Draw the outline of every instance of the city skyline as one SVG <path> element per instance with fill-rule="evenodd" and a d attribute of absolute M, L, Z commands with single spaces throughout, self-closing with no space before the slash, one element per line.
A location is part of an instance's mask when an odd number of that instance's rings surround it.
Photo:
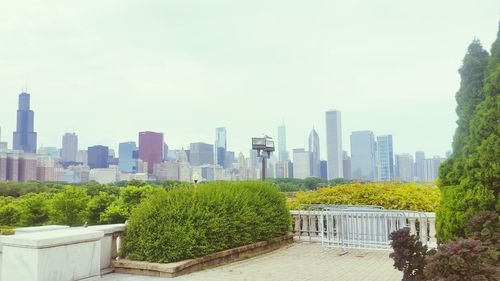
<path fill-rule="evenodd" d="M 323 113 L 332 108 L 339 109 L 343 114 L 342 149 L 349 150 L 349 133 L 369 129 L 377 134 L 392 134 L 395 140 L 394 153 L 402 153 L 423 150 L 429 155 L 443 155 L 450 147 L 456 119 L 454 95 L 459 86 L 458 69 L 468 44 L 477 36 L 488 49 L 493 40 L 497 18 L 496 0 L 483 3 L 425 2 L 404 5 L 394 1 L 374 1 L 363 5 L 333 1 L 305 7 L 286 2 L 275 2 L 263 10 L 251 5 L 218 2 L 191 4 L 183 2 L 121 3 L 110 1 L 105 4 L 83 3 L 34 3 L 26 5 L 21 2 L 7 3 L 0 13 L 0 30 L 7 38 L 0 48 L 1 53 L 9 54 L 2 62 L 0 81 L 1 102 L 0 123 L 5 133 L 2 141 L 13 142 L 6 136 L 15 130 L 15 103 L 21 88 L 27 87 L 37 118 L 38 146 L 59 146 L 61 136 L 68 131 L 78 133 L 81 148 L 103 143 L 117 151 L 118 143 L 133 139 L 137 132 L 147 130 L 164 133 L 166 142 L 173 148 L 186 147 L 192 141 L 213 143 L 213 129 L 224 126 L 229 133 L 228 150 L 247 153 L 250 138 L 265 133 L 277 139 L 276 128 L 285 119 L 288 151 L 303 147 L 304 137 L 314 124 L 321 141 L 322 159 L 326 159 L 326 140 Z M 185 18 L 198 17 L 200 22 L 186 22 Z M 127 20 L 110 21 L 109 14 Z M 21 12 L 29 21 L 13 16 Z M 450 3 L 454 6 L 453 12 L 448 11 Z M 234 25 L 225 25 L 229 19 Z"/>

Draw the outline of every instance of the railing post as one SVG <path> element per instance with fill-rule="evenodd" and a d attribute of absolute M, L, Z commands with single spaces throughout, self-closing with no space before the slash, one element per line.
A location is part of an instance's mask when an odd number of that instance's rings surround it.
<path fill-rule="evenodd" d="M 428 229 L 427 224 L 428 222 L 426 217 L 424 216 L 419 218 L 420 228 L 419 234 L 420 238 L 420 242 L 421 241 L 423 245 L 427 245 L 428 239 L 428 235 L 427 233 Z"/>
<path fill-rule="evenodd" d="M 429 231 L 429 243 L 437 243 L 436 233 L 436 229 L 435 220 L 434 214 L 430 215 L 428 213 Z"/>
<path fill-rule="evenodd" d="M 309 236 L 309 222 L 308 224 L 309 216 L 307 215 L 303 215 L 302 218 L 302 235 L 305 236 Z"/>
<path fill-rule="evenodd" d="M 296 235 L 300 235 L 301 227 L 300 219 L 300 215 L 294 214 L 293 216 L 295 224 L 294 227 L 294 234 Z"/>
<path fill-rule="evenodd" d="M 112 260 L 117 260 L 119 257 L 119 253 L 121 248 L 123 236 L 123 232 L 116 232 L 118 233 L 113 233 L 112 243 L 111 252 L 112 250 L 111 256 Z"/>
<path fill-rule="evenodd" d="M 416 218 L 410 217 L 412 218 L 408 218 L 408 220 L 410 224 L 410 233 L 411 235 L 415 235 L 417 234 L 416 227 Z"/>
<path fill-rule="evenodd" d="M 318 218 L 318 214 L 314 213 L 315 214 L 312 214 L 310 218 L 311 218 L 310 225 L 310 236 L 315 237 L 317 237 L 317 233 L 318 227 L 317 228 Z"/>

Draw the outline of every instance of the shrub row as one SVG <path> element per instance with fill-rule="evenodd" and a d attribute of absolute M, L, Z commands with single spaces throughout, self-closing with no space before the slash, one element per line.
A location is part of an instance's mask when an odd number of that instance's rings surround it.
<path fill-rule="evenodd" d="M 50 224 L 60 224 L 73 226 L 82 225 L 86 222 L 92 225 L 98 224 L 119 223 L 123 223 L 129 216 L 132 209 L 139 204 L 141 200 L 149 195 L 155 188 L 147 185 L 142 187 L 132 186 L 123 187 L 95 186 L 91 188 L 77 187 L 68 185 L 54 192 L 27 193 L 17 198 L 9 196 L 0 197 L 0 225 L 4 225 L 12 227 L 27 226 L 36 226 Z M 163 189 L 158 187 L 155 189 Z"/>
<path fill-rule="evenodd" d="M 355 183 L 330 187 L 320 188 L 316 191 L 312 192 L 301 192 L 297 193 L 295 200 L 290 206 L 290 208 L 300 208 L 300 204 L 327 204 L 350 205 L 372 205 L 381 206 L 387 209 L 425 211 L 430 212 L 435 211 L 440 201 L 440 193 L 439 189 L 428 185 L 413 183 L 398 183 L 394 182 L 378 183 Z"/>
<path fill-rule="evenodd" d="M 163 190 L 156 190 L 154 195 L 143 201 L 132 213 L 126 231 L 122 255 L 134 260 L 165 263 L 206 255 L 223 250 L 273 238 L 288 233 L 290 226 L 290 216 L 285 204 L 284 195 L 280 193 L 277 187 L 265 182 L 214 182 L 196 186 L 184 186 L 167 191 Z"/>

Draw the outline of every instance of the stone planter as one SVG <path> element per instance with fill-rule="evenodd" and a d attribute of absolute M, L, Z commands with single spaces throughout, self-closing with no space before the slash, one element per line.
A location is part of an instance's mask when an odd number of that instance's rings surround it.
<path fill-rule="evenodd" d="M 293 234 L 288 234 L 283 236 L 260 242 L 211 254 L 207 256 L 166 264 L 135 261 L 125 259 L 113 261 L 113 265 L 115 272 L 119 273 L 163 277 L 175 277 L 208 268 L 214 267 L 248 258 L 275 250 L 293 242 Z"/>

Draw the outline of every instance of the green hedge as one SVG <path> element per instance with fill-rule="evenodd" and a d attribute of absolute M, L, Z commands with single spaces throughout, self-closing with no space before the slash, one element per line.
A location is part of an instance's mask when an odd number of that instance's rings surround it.
<path fill-rule="evenodd" d="M 441 198 L 439 189 L 435 187 L 414 183 L 405 183 L 388 182 L 384 183 L 355 183 L 331 187 L 321 188 L 314 192 L 300 192 L 296 194 L 295 202 L 290 203 L 290 208 L 300 208 L 300 204 L 326 204 L 349 205 L 372 205 L 381 206 L 387 209 L 425 211 L 432 212 L 436 210 L 439 204 Z"/>
<path fill-rule="evenodd" d="M 132 213 L 126 229 L 122 255 L 134 260 L 165 263 L 177 261 L 206 255 L 219 251 L 273 238 L 288 233 L 290 226 L 290 215 L 285 203 L 285 196 L 279 193 L 277 188 L 266 182 L 215 182 L 196 186 L 187 185 L 167 191 L 163 190 L 155 191 L 154 195 L 144 200 Z"/>

